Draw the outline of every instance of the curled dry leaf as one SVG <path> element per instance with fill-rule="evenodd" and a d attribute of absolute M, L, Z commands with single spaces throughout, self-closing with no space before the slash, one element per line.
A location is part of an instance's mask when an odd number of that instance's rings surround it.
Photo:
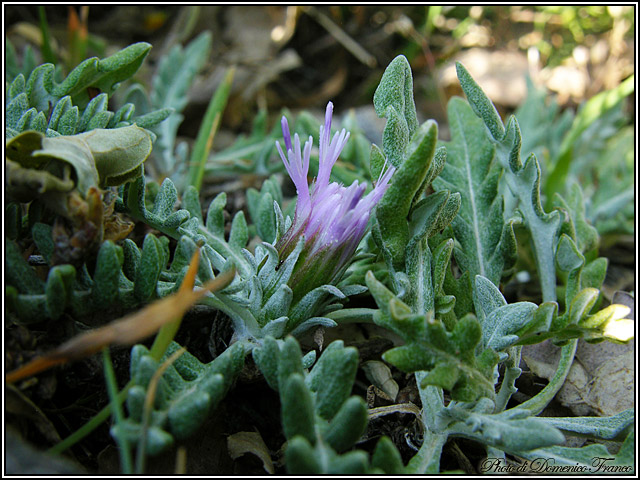
<path fill-rule="evenodd" d="M 399 387 L 396 381 L 392 377 L 391 371 L 387 365 L 380 361 L 371 360 L 363 363 L 362 367 L 366 376 L 372 383 L 375 387 L 377 387 L 390 397 L 393 402 L 396 398 L 399 391 Z"/>
<path fill-rule="evenodd" d="M 71 339 L 50 353 L 36 359 L 6 376 L 6 382 L 10 384 L 43 371 L 51 367 L 88 356 L 112 344 L 123 345 L 131 345 L 155 333 L 163 326 L 182 317 L 189 307 L 208 292 L 225 288 L 233 279 L 235 275 L 235 270 L 226 271 L 204 285 L 202 289 L 193 291 L 199 263 L 199 251 L 195 251 L 188 270 L 178 292 L 155 302 L 139 311 L 124 317 L 105 326 L 86 332 Z"/>
<path fill-rule="evenodd" d="M 273 463 L 268 449 L 259 432 L 239 432 L 231 435 L 227 439 L 227 448 L 232 459 L 238 458 L 246 453 L 251 453 L 257 456 L 262 462 L 265 471 L 271 474 L 275 473 Z"/>

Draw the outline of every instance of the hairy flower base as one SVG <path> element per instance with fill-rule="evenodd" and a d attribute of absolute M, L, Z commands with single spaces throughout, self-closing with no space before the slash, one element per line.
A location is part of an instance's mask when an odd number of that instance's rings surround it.
<path fill-rule="evenodd" d="M 286 151 L 286 156 L 278 141 L 276 145 L 284 164 L 296 188 L 298 196 L 293 224 L 275 245 L 282 260 L 293 252 L 300 238 L 304 236 L 305 245 L 289 283 L 298 298 L 318 285 L 336 283 L 344 271 L 366 231 L 371 211 L 386 191 L 395 169 L 391 166 L 382 172 L 372 191 L 365 196 L 366 184 L 361 184 L 356 181 L 348 187 L 329 181 L 331 170 L 351 134 L 344 129 L 330 137 L 333 105 L 330 101 L 326 107 L 325 122 L 320 128 L 319 163 L 318 174 L 310 189 L 307 180 L 310 156 L 313 140 L 311 135 L 302 149 L 299 137 L 296 133 L 292 142 L 287 119 L 282 117 L 282 128 Z"/>

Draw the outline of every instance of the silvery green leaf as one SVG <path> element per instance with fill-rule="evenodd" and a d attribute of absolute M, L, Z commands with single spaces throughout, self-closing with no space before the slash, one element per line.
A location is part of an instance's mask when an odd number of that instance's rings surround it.
<path fill-rule="evenodd" d="M 222 237 L 224 236 L 224 219 L 223 210 L 226 203 L 226 192 L 221 192 L 213 199 L 208 208 L 205 227 L 210 232 L 215 236 Z"/>
<path fill-rule="evenodd" d="M 78 133 L 88 130 L 90 123 L 94 124 L 95 122 L 93 118 L 97 115 L 103 114 L 108 112 L 108 95 L 105 93 L 101 93 L 89 101 L 78 121 L 77 128 Z M 50 128 L 57 130 L 57 122 L 53 122 L 54 118 L 53 114 L 50 123 Z M 58 105 L 62 104 L 65 99 L 69 99 L 69 105 L 71 105 L 71 99 L 67 96 L 59 101 L 55 108 L 57 109 Z M 105 125 L 98 128 L 104 128 L 107 126 Z"/>
<path fill-rule="evenodd" d="M 31 294 L 38 294 L 44 292 L 44 283 L 37 275 L 35 271 L 27 262 L 23 257 L 20 249 L 16 243 L 12 241 L 6 242 L 5 259 L 5 270 L 7 283 L 16 287 L 20 293 Z"/>
<path fill-rule="evenodd" d="M 485 319 L 483 323 L 483 337 L 482 344 L 484 348 L 491 348 L 497 351 L 503 350 L 509 346 L 517 342 L 519 337 L 515 333 L 527 325 L 533 320 L 535 312 L 538 308 L 536 304 L 529 302 L 517 302 L 499 308 L 490 313 Z"/>
<path fill-rule="evenodd" d="M 5 109 L 5 125 L 14 129 L 17 129 L 20 120 L 27 110 L 29 110 L 29 105 L 26 93 L 21 93 L 10 100 Z"/>
<path fill-rule="evenodd" d="M 227 261 L 220 254 L 208 245 L 203 246 L 203 250 L 208 257 L 213 268 L 219 271 L 223 271 L 225 270 L 224 266 Z"/>
<path fill-rule="evenodd" d="M 260 344 L 253 348 L 252 353 L 252 357 L 271 388 L 277 391 L 278 389 L 278 367 L 280 350 L 278 344 L 274 338 L 267 335 L 261 340 Z"/>
<path fill-rule="evenodd" d="M 46 306 L 48 318 L 55 320 L 61 316 L 69 301 L 73 284 L 75 280 L 76 270 L 72 265 L 56 265 L 49 272 L 45 286 Z"/>
<path fill-rule="evenodd" d="M 171 180 L 167 178 L 163 181 L 159 191 L 155 198 L 152 213 L 158 217 L 165 218 L 172 214 L 178 197 L 177 189 Z"/>
<path fill-rule="evenodd" d="M 382 436 L 377 444 L 371 459 L 371 465 L 373 468 L 377 468 L 390 475 L 406 473 L 403 463 L 402 458 L 390 438 L 386 436 Z"/>
<path fill-rule="evenodd" d="M 175 438 L 184 439 L 192 435 L 202 424 L 223 398 L 244 365 L 245 347 L 241 342 L 236 342 L 210 363 L 203 364 L 195 357 L 187 352 L 183 353 L 162 375 L 157 385 L 157 390 L 149 427 L 153 427 L 163 432 L 167 440 Z M 128 393 L 127 404 L 130 416 L 126 421 L 132 425 L 142 427 L 142 411 L 147 388 L 160 363 L 152 358 L 149 351 L 143 345 L 137 345 L 132 349 L 130 369 L 134 386 Z M 123 432 L 132 443 L 139 441 L 140 429 L 132 428 L 131 431 Z M 181 347 L 173 341 L 169 346 L 162 360 L 166 359 Z M 171 445 L 168 440 L 158 445 L 158 453 Z"/>
<path fill-rule="evenodd" d="M 377 145 L 373 144 L 371 145 L 370 160 L 370 166 L 371 178 L 379 178 L 384 168 L 385 164 L 385 158 L 384 154 L 380 148 Z"/>
<path fill-rule="evenodd" d="M 276 236 L 273 243 L 277 242 L 288 229 L 291 222 L 288 216 L 289 222 L 289 226 L 284 218 L 283 214 L 278 203 L 274 201 L 273 208 L 275 213 L 276 229 Z"/>
<path fill-rule="evenodd" d="M 27 131 L 13 138 L 6 144 L 6 151 L 7 159 L 17 163 L 26 171 L 32 171 L 34 175 L 52 175 L 57 179 L 55 164 L 61 162 L 70 166 L 74 170 L 77 188 L 84 195 L 91 186 L 97 186 L 99 182 L 99 176 L 96 163 L 89 145 L 78 136 L 46 138 L 40 133 L 32 131 Z M 9 185 L 15 184 L 18 189 L 17 178 L 12 179 L 11 170 L 8 174 Z M 42 185 L 40 194 L 45 192 Z"/>
<path fill-rule="evenodd" d="M 270 296 L 280 285 L 286 284 L 289 280 L 305 243 L 304 236 L 301 236 L 293 251 L 291 252 L 278 268 L 276 273 L 274 275 L 271 269 L 266 270 L 264 277 L 263 286 L 266 296 Z M 277 252 L 273 248 L 274 254 L 270 256 L 270 260 L 279 258 Z M 269 251 L 271 249 L 263 243 L 263 244 Z"/>
<path fill-rule="evenodd" d="M 334 327 L 338 325 L 335 321 L 329 318 L 325 317 L 313 317 L 304 321 L 299 324 L 291 331 L 291 335 L 295 337 L 299 336 L 311 328 L 318 326 L 322 326 L 328 328 Z"/>
<path fill-rule="evenodd" d="M 290 377 L 297 374 L 304 377 L 304 371 L 302 365 L 302 354 L 298 343 L 293 337 L 289 336 L 278 342 L 280 350 L 280 354 L 278 358 L 278 383 L 280 390 Z"/>
<path fill-rule="evenodd" d="M 152 234 L 147 234 L 144 241 L 140 259 L 136 268 L 134 292 L 135 297 L 142 301 L 146 301 L 153 297 L 155 293 L 157 283 L 159 279 L 160 272 L 164 266 L 163 263 L 162 247 L 158 239 Z"/>
<path fill-rule="evenodd" d="M 582 191 L 578 183 L 573 183 L 566 200 L 559 194 L 554 195 L 553 203 L 556 208 L 563 208 L 569 215 L 567 228 L 567 233 L 577 244 L 580 252 L 586 253 L 597 247 L 599 238 L 597 230 L 586 220 L 585 213 L 585 203 Z"/>
<path fill-rule="evenodd" d="M 252 271 L 257 272 L 258 266 L 258 265 L 254 256 L 250 251 L 245 248 L 243 248 L 241 252 L 243 256 L 250 265 L 252 269 Z"/>
<path fill-rule="evenodd" d="M 92 290 L 92 299 L 96 306 L 100 308 L 106 308 L 113 302 L 117 302 L 119 295 L 119 290 L 118 285 L 121 267 L 124 259 L 122 249 L 111 241 L 107 240 L 101 245 L 96 262 L 96 266 L 94 276 L 94 284 Z"/>
<path fill-rule="evenodd" d="M 293 296 L 293 290 L 286 284 L 281 284 L 270 296 L 262 308 L 262 312 L 264 320 L 267 324 L 272 321 L 285 316 L 289 310 Z M 277 338 L 281 335 L 270 334 Z"/>
<path fill-rule="evenodd" d="M 399 55 L 388 65 L 378 86 L 374 95 L 374 106 L 377 114 L 380 118 L 389 114 L 389 106 L 395 111 L 403 131 L 406 131 L 406 140 L 410 139 L 418 127 L 418 123 L 413 95 L 413 82 L 411 68 L 407 60 L 403 55 Z M 391 145 L 385 147 L 385 153 L 387 157 L 392 157 L 387 150 Z M 394 164 L 397 168 L 400 164 Z"/>
<path fill-rule="evenodd" d="M 445 189 L 452 192 L 459 192 L 462 200 L 461 206 L 451 225 L 455 236 L 459 244 L 454 253 L 457 263 L 463 271 L 469 271 L 471 276 L 480 275 L 487 277 L 495 284 L 499 283 L 503 272 L 512 266 L 516 258 L 515 250 L 516 246 L 512 226 L 503 220 L 503 198 L 498 192 L 498 183 L 503 170 L 495 160 L 495 147 L 488 137 L 483 121 L 475 115 L 466 101 L 454 96 L 448 104 L 448 116 L 450 124 L 452 141 L 445 143 L 447 151 L 447 161 L 442 172 L 434 181 L 434 188 L 441 191 Z"/>
<path fill-rule="evenodd" d="M 313 316 L 314 312 L 318 312 L 322 303 L 326 303 L 330 296 L 341 299 L 346 298 L 346 295 L 339 289 L 331 285 L 324 285 L 314 289 L 308 293 L 299 301 L 294 306 L 289 315 L 291 324 L 294 325 Z"/>
<path fill-rule="evenodd" d="M 366 279 L 370 290 L 380 309 L 373 317 L 376 324 L 392 330 L 404 338 L 406 344 L 392 349 L 384 353 L 383 359 L 404 371 L 411 372 L 423 370 L 430 372 L 423 380 L 422 386 L 434 385 L 449 389 L 454 400 L 473 401 L 481 397 L 491 397 L 495 396 L 493 372 L 499 356 L 490 349 L 483 350 L 479 355 L 475 354 L 476 348 L 482 337 L 482 332 L 479 322 L 470 316 L 458 320 L 452 332 L 447 331 L 443 323 L 428 313 L 420 315 L 413 314 L 411 308 L 398 299 L 369 272 Z"/>
<path fill-rule="evenodd" d="M 608 473 L 627 474 L 634 473 L 635 467 L 636 452 L 634 442 L 635 436 L 633 430 L 627 437 L 617 455 L 611 454 L 603 444 L 593 444 L 578 448 L 557 446 L 517 452 L 519 456 L 531 461 L 533 468 L 545 472 L 554 471 L 550 464 L 552 460 L 557 472 L 563 466 L 570 467 L 568 471 L 577 472 L 576 468 L 582 468 L 581 473 L 588 473 L 599 474 Z M 545 462 L 539 459 L 549 459 Z"/>
<path fill-rule="evenodd" d="M 70 96 L 74 104 L 80 107 L 84 107 L 89 103 L 90 98 L 86 88 L 90 86 L 100 89 L 103 93 L 111 94 L 120 82 L 129 78 L 138 70 L 151 48 L 149 44 L 141 42 L 129 46 L 111 56 L 101 60 L 96 57 L 85 60 L 70 72 L 68 76 L 60 83 L 54 81 L 54 72 L 55 68 L 53 64 L 44 64 L 32 71 L 26 83 L 25 89 L 31 104 L 41 111 L 46 111 L 49 101 L 53 104 L 66 95 Z"/>
<path fill-rule="evenodd" d="M 99 175 L 101 187 L 119 185 L 140 176 L 142 172 L 142 164 L 147 158 L 151 151 L 151 140 L 148 133 L 143 129 L 135 125 L 127 127 L 109 130 L 98 129 L 69 138 L 84 140 L 93 156 L 95 165 Z M 58 137 L 54 140 L 59 140 L 66 137 Z"/>
<path fill-rule="evenodd" d="M 405 302 L 412 308 L 415 313 L 424 315 L 425 314 L 433 315 L 433 311 L 435 307 L 435 292 L 433 286 L 432 265 L 432 256 L 429 247 L 424 239 L 416 239 L 416 241 L 412 241 L 407 245 L 405 262 L 406 266 L 406 273 L 410 281 L 410 286 L 409 295 L 404 296 Z"/>
<path fill-rule="evenodd" d="M 293 475 L 316 475 L 322 472 L 322 467 L 318 456 L 313 446 L 304 437 L 299 435 L 294 437 L 288 441 L 285 453 L 285 460 L 288 472 Z"/>
<path fill-rule="evenodd" d="M 242 211 L 239 211 L 234 217 L 232 221 L 230 233 L 228 242 L 231 247 L 237 249 L 241 249 L 245 247 L 248 241 L 249 237 L 246 220 Z"/>
<path fill-rule="evenodd" d="M 287 378 L 284 383 L 280 388 L 280 396 L 282 404 L 282 424 L 286 438 L 290 439 L 298 435 L 300 435 L 312 444 L 316 442 L 315 427 L 315 416 L 313 410 L 313 401 L 310 393 L 305 384 L 302 375 L 296 373 Z"/>
<path fill-rule="evenodd" d="M 124 112 L 123 115 L 126 119 L 116 124 L 116 127 L 121 124 L 134 124 L 144 129 L 148 129 L 164 122 L 175 111 L 170 108 L 164 108 L 153 111 L 146 114 L 133 117 L 133 109 L 130 111 Z M 155 144 L 157 139 L 157 134 L 150 130 L 150 134 Z M 134 106 L 127 103 L 132 107 Z"/>
<path fill-rule="evenodd" d="M 635 417 L 634 409 L 628 409 L 615 415 L 608 417 L 541 417 L 540 420 L 553 426 L 563 431 L 576 433 L 582 435 L 594 436 L 598 438 L 613 440 L 626 433 L 633 424 Z"/>
<path fill-rule="evenodd" d="M 315 400 L 315 410 L 323 418 L 327 420 L 333 419 L 350 395 L 358 366 L 358 351 L 352 347 L 344 347 L 343 341 L 337 341 L 335 346 L 331 348 L 327 347 L 308 378 L 307 383 L 312 391 L 316 393 Z"/>
<path fill-rule="evenodd" d="M 302 361 L 303 367 L 304 369 L 308 369 L 312 367 L 316 360 L 316 351 L 311 349 L 308 353 L 303 356 Z"/>
<path fill-rule="evenodd" d="M 335 414 L 330 422 L 328 427 L 323 436 L 323 440 L 330 446 L 339 453 L 343 452 L 352 447 L 354 443 L 358 441 L 366 429 L 368 418 L 368 414 L 367 405 L 361 397 L 354 395 L 346 400 Z M 317 404 L 317 408 L 320 408 L 320 404 Z"/>
<path fill-rule="evenodd" d="M 278 230 L 278 217 L 279 205 L 282 201 L 282 194 L 280 186 L 275 176 L 272 175 L 269 179 L 265 180 L 261 188 L 260 192 L 252 188 L 247 190 L 247 202 L 250 215 L 254 222 L 258 234 L 262 240 L 274 243 L 276 242 L 276 237 L 279 237 Z"/>
<path fill-rule="evenodd" d="M 393 267 L 397 270 L 402 270 L 404 266 L 405 249 L 409 240 L 409 226 L 407 221 L 413 201 L 413 197 L 421 187 L 434 154 L 437 137 L 437 125 L 432 121 L 426 121 L 413 136 L 419 139 L 419 144 L 412 153 L 402 164 L 394 174 L 393 181 L 376 208 L 376 218 L 377 222 L 374 226 L 375 236 L 391 257 Z"/>
<path fill-rule="evenodd" d="M 284 336 L 286 327 L 288 321 L 288 317 L 282 316 L 269 321 L 262 327 L 261 332 L 265 336 L 269 336 L 277 338 L 281 338 Z"/>
<path fill-rule="evenodd" d="M 475 81 L 461 63 L 456 62 L 456 72 L 462 88 L 469 100 L 469 102 L 475 114 L 482 119 L 494 138 L 499 142 L 505 134 L 505 130 L 501 119 L 495 107 Z"/>
<path fill-rule="evenodd" d="M 539 163 L 533 154 L 522 164 L 520 153 L 522 141 L 517 119 L 512 116 L 505 127 L 491 102 L 462 65 L 458 63 L 456 66 L 461 85 L 473 110 L 484 122 L 491 134 L 491 140 L 496 146 L 496 160 L 504 171 L 503 180 L 504 184 L 518 201 L 517 207 L 527 228 L 531 235 L 544 301 L 556 301 L 556 291 L 554 256 L 549 252 L 555 252 L 558 232 L 561 225 L 560 213 L 556 211 L 549 213 L 544 212 L 540 199 L 540 189 L 541 177 Z"/>
<path fill-rule="evenodd" d="M 529 302 L 520 302 L 508 304 L 497 287 L 487 278 L 478 275 L 475 282 L 474 299 L 477 314 L 482 326 L 482 340 L 480 349 L 491 348 L 497 351 L 503 350 L 517 341 L 519 337 L 516 333 L 534 321 L 534 314 L 539 306 Z"/>
<path fill-rule="evenodd" d="M 559 430 L 535 417 L 524 416 L 519 414 L 514 415 L 514 411 L 506 411 L 499 414 L 491 414 L 468 410 L 455 405 L 443 410 L 443 414 L 448 415 L 455 423 L 449 425 L 447 429 L 450 434 L 475 440 L 508 452 L 521 452 L 560 444 L 564 442 L 565 438 Z"/>
<path fill-rule="evenodd" d="M 442 290 L 444 283 L 454 245 L 454 240 L 450 238 L 445 240 L 436 247 L 433 252 L 432 257 L 433 287 L 437 295 Z"/>
<path fill-rule="evenodd" d="M 437 219 L 443 211 L 446 205 L 450 195 L 450 191 L 439 191 L 427 197 L 416 204 L 413 208 L 410 215 L 410 235 L 414 241 L 425 238 L 433 231 L 437 225 Z"/>

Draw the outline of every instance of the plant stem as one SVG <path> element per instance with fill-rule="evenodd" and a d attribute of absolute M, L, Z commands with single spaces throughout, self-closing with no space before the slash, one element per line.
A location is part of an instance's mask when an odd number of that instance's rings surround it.
<path fill-rule="evenodd" d="M 426 430 L 424 436 L 424 441 L 418 452 L 409 462 L 406 468 L 408 473 L 413 474 L 428 474 L 426 473 L 438 474 L 440 469 L 440 458 L 442 453 L 442 449 L 448 438 L 448 434 L 435 434 Z"/>
<path fill-rule="evenodd" d="M 133 381 L 129 381 L 122 390 L 118 393 L 116 398 L 112 402 L 112 403 L 107 405 L 84 425 L 63 440 L 59 443 L 49 449 L 47 453 L 55 455 L 61 453 L 74 445 L 88 435 L 106 420 L 107 420 L 111 412 L 111 405 L 115 401 L 121 405 L 126 398 L 129 389 L 134 385 Z"/>
<path fill-rule="evenodd" d="M 515 386 L 515 382 L 519 377 L 523 371 L 519 368 L 522 346 L 517 346 L 509 348 L 509 359 L 506 361 L 504 378 L 496 399 L 494 412 L 497 413 L 501 412 L 505 409 L 510 398 L 518 390 Z"/>
<path fill-rule="evenodd" d="M 538 415 L 546 407 L 563 385 L 572 364 L 577 347 L 578 340 L 574 339 L 562 348 L 560 360 L 555 375 L 544 389 L 532 398 L 516 407 L 519 409 L 528 409 L 532 415 Z"/>
<path fill-rule="evenodd" d="M 102 349 L 103 355 L 103 365 L 105 376 L 106 385 L 110 400 L 110 406 L 113 418 L 116 424 L 122 426 L 124 421 L 124 414 L 121 407 L 121 403 L 118 399 L 118 393 L 117 382 L 111 359 L 109 348 L 106 347 Z M 118 443 L 122 473 L 129 474 L 133 473 L 133 465 L 131 453 L 126 437 L 123 435 L 114 435 L 117 445 Z"/>

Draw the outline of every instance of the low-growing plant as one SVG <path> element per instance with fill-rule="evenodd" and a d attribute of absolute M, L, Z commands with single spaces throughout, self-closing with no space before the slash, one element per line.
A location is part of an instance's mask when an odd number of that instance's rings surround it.
<path fill-rule="evenodd" d="M 456 68 L 466 99 L 452 97 L 448 106 L 451 141 L 440 141 L 435 120 L 417 121 L 411 67 L 402 55 L 391 61 L 373 97 L 376 114 L 387 119 L 381 146 L 370 145 L 349 118 L 344 124 L 357 133 L 332 129 L 333 103 L 328 103 L 323 124 L 300 115 L 291 132 L 287 115 L 280 122 L 284 148 L 276 128 L 267 133 L 265 112 L 258 115 L 252 135 L 209 160 L 210 141 L 196 140 L 188 170 L 186 148 L 174 145 L 188 88 L 209 52 L 210 36 L 205 33 L 183 49 L 177 45 L 159 64 L 150 97 L 139 84 L 128 92 L 130 102 L 114 113 L 107 110 L 109 94 L 137 71 L 151 46 L 137 43 L 104 60 L 86 59 L 61 82 L 54 80 L 55 66 L 46 64 L 7 79 L 7 185 L 6 232 L 7 310 L 13 323 L 57 322 L 65 313 L 78 321 L 101 312 L 104 322 L 178 291 L 192 258 L 201 251 L 195 284 L 201 287 L 225 272 L 235 277 L 225 288 L 201 295 L 197 302 L 230 317 L 234 333 L 226 350 L 205 364 L 174 341 L 179 321 L 157 335 L 168 348 L 133 346 L 127 387 L 118 395 L 113 378 L 107 376 L 115 424 L 111 431 L 119 446 L 124 471 L 132 474 L 131 449 L 138 449 L 137 472 L 143 474 L 144 460 L 193 435 L 225 397 L 251 357 L 267 384 L 279 394 L 285 447 L 283 465 L 290 474 L 439 473 L 444 443 L 456 437 L 477 441 L 491 458 L 549 458 L 561 465 L 589 465 L 592 456 L 612 456 L 601 443 L 579 448 L 563 446 L 565 432 L 624 442 L 614 459 L 621 465 L 633 464 L 632 410 L 610 417 L 539 417 L 567 378 L 578 340 L 626 342 L 634 335 L 628 307 L 604 304 L 601 292 L 608 263 L 598 255 L 599 233 L 629 231 L 629 211 L 614 224 L 603 222 L 629 194 L 608 201 L 600 192 L 617 175 L 600 166 L 604 150 L 613 144 L 624 150 L 629 133 L 601 132 L 599 144 L 586 132 L 619 125 L 621 100 L 630 93 L 631 80 L 591 101 L 573 120 L 541 110 L 542 96 L 534 95 L 504 124 L 490 100 L 461 63 Z M 383 435 L 371 454 L 358 447 L 371 413 L 366 402 L 352 391 L 359 364 L 357 349 L 340 340 L 304 353 L 298 340 L 311 331 L 357 322 L 376 324 L 400 340 L 382 355 L 382 360 L 415 378 L 421 405 L 419 447 L 406 466 L 393 440 Z M 227 193 L 219 193 L 202 213 L 201 176 L 217 171 L 243 171 L 266 175 L 282 168 L 270 161 L 274 146 L 295 187 L 297 201 L 283 214 L 284 193 L 276 175 L 246 193 L 250 224 L 242 211 L 234 212 L 229 228 L 226 221 Z M 520 374 L 521 347 L 546 340 L 562 347 L 561 361 L 549 384 L 530 400 L 510 407 Z M 500 288 L 525 264 L 540 296 L 536 301 L 508 302 Z M 232 72 L 212 101 L 200 132 L 215 132 L 229 92 Z M 39 277 L 21 249 L 30 244 L 46 269 L 46 281 Z M 57 453 L 69 447 L 109 414 L 105 409 L 88 428 L 53 448 Z M 138 247 L 124 218 L 151 228 Z M 574 180 L 594 168 L 597 179 L 582 189 Z M 555 137 L 544 135 L 545 128 L 568 133 Z M 524 115 L 529 127 L 520 129 L 519 116 Z M 153 147 L 153 169 L 145 169 Z M 534 152 L 542 152 L 544 169 Z M 319 149 L 313 152 L 315 130 Z M 105 354 L 106 374 L 112 369 Z"/>

